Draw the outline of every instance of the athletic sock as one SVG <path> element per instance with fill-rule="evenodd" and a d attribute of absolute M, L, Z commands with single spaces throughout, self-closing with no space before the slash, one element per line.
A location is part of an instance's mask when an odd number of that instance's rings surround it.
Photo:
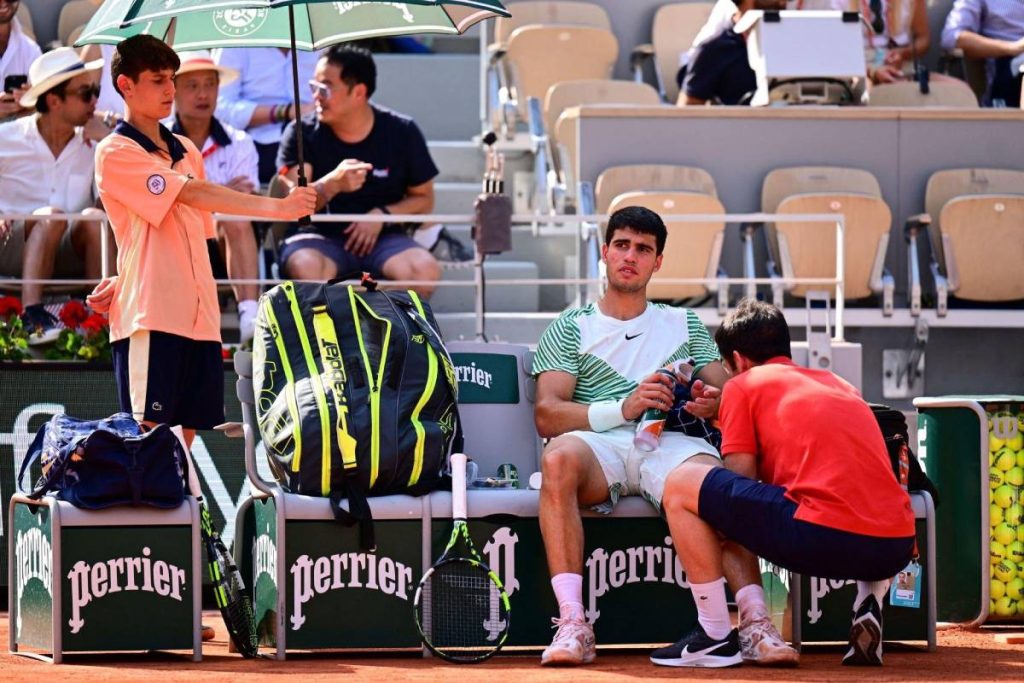
<path fill-rule="evenodd" d="M 732 628 L 727 605 L 724 583 L 719 579 L 714 581 L 701 584 L 691 583 L 690 588 L 696 605 L 699 622 L 708 636 L 716 640 L 721 640 L 727 637 Z"/>
<path fill-rule="evenodd" d="M 238 312 L 240 340 L 244 342 L 252 338 L 254 334 L 255 320 L 258 309 L 258 305 L 257 301 L 249 299 L 238 302 L 237 308 Z"/>
<path fill-rule="evenodd" d="M 768 612 L 765 593 L 762 586 L 757 584 L 752 584 L 742 588 L 736 592 L 735 597 L 739 612 L 740 623 L 743 624 L 755 619 L 766 617 L 768 616 Z"/>
<path fill-rule="evenodd" d="M 859 609 L 866 597 L 873 594 L 876 599 L 877 603 L 881 608 L 886 593 L 889 587 L 889 580 L 882 580 L 873 582 L 861 581 L 857 581 L 857 595 L 854 602 L 853 608 L 854 612 Z"/>
<path fill-rule="evenodd" d="M 432 225 L 419 228 L 413 234 L 413 238 L 419 245 L 428 250 L 432 249 L 435 245 L 444 226 L 442 223 Z"/>
<path fill-rule="evenodd" d="M 583 592 L 583 578 L 581 574 L 567 573 L 556 574 L 550 581 L 559 606 L 560 618 L 584 621 Z"/>

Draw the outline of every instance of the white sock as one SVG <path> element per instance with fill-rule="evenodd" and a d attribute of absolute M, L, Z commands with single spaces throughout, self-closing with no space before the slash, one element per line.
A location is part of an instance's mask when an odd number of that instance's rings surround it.
<path fill-rule="evenodd" d="M 889 588 L 889 580 L 882 580 L 873 582 L 861 581 L 857 581 L 857 595 L 854 602 L 853 609 L 855 611 L 859 608 L 868 595 L 874 595 L 880 608 L 882 606 L 885 595 Z"/>
<path fill-rule="evenodd" d="M 755 619 L 768 617 L 768 612 L 765 593 L 763 587 L 757 584 L 752 584 L 742 588 L 736 592 L 735 597 L 739 611 L 740 623 L 743 624 Z"/>
<path fill-rule="evenodd" d="M 418 229 L 412 235 L 413 239 L 421 246 L 429 250 L 436 244 L 440 232 L 445 225 L 439 223 L 429 226 L 425 226 Z"/>
<path fill-rule="evenodd" d="M 237 305 L 238 312 L 240 341 L 244 342 L 252 338 L 254 334 L 255 320 L 258 309 L 258 302 L 250 299 L 241 301 Z"/>
<path fill-rule="evenodd" d="M 551 582 L 560 611 L 560 618 L 567 619 L 584 620 L 583 593 L 583 578 L 581 574 L 569 573 L 562 573 L 552 577 Z"/>
<path fill-rule="evenodd" d="M 728 636 L 732 628 L 727 605 L 724 583 L 719 579 L 714 581 L 701 584 L 691 583 L 690 587 L 697 609 L 699 622 L 704 629 L 708 636 L 716 640 L 721 640 Z"/>

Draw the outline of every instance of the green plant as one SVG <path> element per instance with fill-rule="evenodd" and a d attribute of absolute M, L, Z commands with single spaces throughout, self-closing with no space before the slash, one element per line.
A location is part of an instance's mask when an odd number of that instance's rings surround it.
<path fill-rule="evenodd" d="M 25 329 L 21 319 L 22 307 L 20 300 L 15 297 L 0 297 L 0 360 L 21 360 L 28 357 L 28 333 Z"/>
<path fill-rule="evenodd" d="M 109 336 L 109 323 L 106 317 L 100 314 L 90 313 L 81 302 L 72 300 L 63 306 L 58 316 L 65 327 L 60 333 L 56 341 L 44 354 L 45 358 L 51 360 L 78 360 L 104 362 L 112 362 L 112 353 Z"/>

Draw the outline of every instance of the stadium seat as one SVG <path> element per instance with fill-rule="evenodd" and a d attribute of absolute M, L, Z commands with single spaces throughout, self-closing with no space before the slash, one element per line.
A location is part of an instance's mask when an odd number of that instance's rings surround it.
<path fill-rule="evenodd" d="M 922 94 L 918 83 L 911 81 L 873 85 L 868 93 L 868 106 L 877 107 L 936 107 L 979 108 L 978 100 L 968 84 L 958 80 L 930 81 L 928 94 Z"/>
<path fill-rule="evenodd" d="M 608 213 L 613 200 L 618 196 L 626 192 L 645 191 L 679 191 L 702 194 L 717 197 L 716 183 L 708 172 L 700 168 L 685 166 L 654 164 L 614 166 L 606 169 L 599 175 L 595 187 L 596 209 L 598 213 Z"/>
<path fill-rule="evenodd" d="M 1016 199 L 1024 197 L 1024 170 L 965 168 L 939 171 L 930 176 L 925 191 L 925 214 L 909 218 L 910 222 L 927 227 L 932 254 L 931 269 L 936 282 L 938 310 L 941 316 L 947 312 L 948 294 L 956 288 L 958 297 L 983 301 L 1003 301 L 1024 298 L 1021 294 L 1013 297 L 1014 284 L 1021 279 L 1006 276 L 1019 270 L 1020 259 L 1006 270 L 1000 270 L 999 264 L 1012 255 L 1014 246 L 1021 241 L 1019 230 L 1022 224 L 1018 213 L 1016 226 L 1012 224 L 1018 205 Z M 946 215 L 946 207 L 958 199 L 974 199 L 970 202 L 957 202 Z M 989 258 L 975 252 L 982 249 L 987 250 L 992 265 L 985 265 Z M 947 245 L 954 246 L 955 254 L 947 256 Z M 972 237 L 973 244 L 964 243 L 964 237 Z M 999 242 L 999 235 L 989 231 L 998 231 L 1006 242 Z M 1004 283 L 992 281 L 987 285 L 983 282 L 1004 278 Z M 969 283 L 966 290 L 959 288 L 965 280 Z M 975 216 L 968 216 L 970 209 L 977 212 Z M 984 233 L 986 238 L 979 241 L 978 235 Z"/>
<path fill-rule="evenodd" d="M 861 299 L 881 293 L 883 312 L 889 316 L 893 308 L 894 280 L 884 267 L 891 223 L 891 212 L 883 200 L 878 182 L 870 172 L 857 169 L 832 167 L 793 167 L 774 170 L 767 175 L 762 186 L 762 212 L 767 213 L 792 214 L 817 214 L 840 213 L 845 215 L 844 264 L 845 299 Z M 770 275 L 776 278 L 835 278 L 836 247 L 834 226 L 819 222 L 781 222 L 765 226 L 770 258 L 768 266 Z M 793 296 L 802 297 L 810 290 L 828 289 L 834 299 L 834 287 L 818 285 L 784 285 L 773 285 L 773 301 L 781 307 L 783 288 Z"/>
<path fill-rule="evenodd" d="M 652 25 L 652 42 L 635 47 L 631 56 L 631 63 L 638 81 L 642 75 L 643 64 L 648 60 L 653 61 L 658 91 L 663 100 L 669 103 L 675 103 L 679 94 L 679 88 L 676 82 L 676 75 L 681 65 L 681 56 L 690 49 L 696 37 L 711 15 L 714 2 L 686 2 L 663 5 L 655 13 Z"/>
<path fill-rule="evenodd" d="M 632 81 L 601 79 L 562 81 L 550 86 L 544 99 L 543 112 L 543 126 L 537 126 L 534 121 L 530 121 L 530 130 L 536 132 L 534 143 L 535 151 L 541 153 L 545 158 L 543 165 L 538 162 L 535 173 L 544 172 L 551 197 L 550 204 L 556 212 L 562 208 L 564 196 L 571 200 L 575 195 L 574 189 L 577 175 L 575 122 L 579 119 L 574 112 L 566 116 L 566 122 L 561 128 L 558 123 L 567 109 L 583 105 L 607 104 L 626 105 L 660 105 L 660 99 L 656 91 L 649 85 Z"/>
<path fill-rule="evenodd" d="M 674 278 L 714 278 L 727 276 L 720 266 L 725 224 L 724 220 L 713 220 L 698 222 L 678 222 L 666 220 L 669 236 L 663 255 L 661 268 L 654 276 L 648 288 L 648 298 L 674 300 L 703 298 L 718 292 L 720 301 L 727 303 L 727 286 L 711 284 L 659 284 L 659 280 Z M 658 191 L 626 192 L 615 197 L 607 209 L 610 214 L 625 206 L 640 206 L 648 208 L 663 216 L 678 214 L 700 214 L 725 215 L 725 209 L 714 195 L 690 192 Z"/>
<path fill-rule="evenodd" d="M 58 40 L 64 45 L 69 46 L 73 44 L 71 37 L 72 32 L 83 27 L 91 18 L 98 8 L 99 3 L 88 0 L 70 0 L 61 9 L 58 20 L 57 33 Z"/>

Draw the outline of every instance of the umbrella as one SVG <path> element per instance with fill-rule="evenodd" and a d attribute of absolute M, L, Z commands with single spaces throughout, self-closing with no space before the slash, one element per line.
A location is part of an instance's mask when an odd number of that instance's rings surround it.
<path fill-rule="evenodd" d="M 422 33 L 460 34 L 484 19 L 511 15 L 498 0 L 415 0 L 411 2 L 302 0 L 106 0 L 85 27 L 75 45 L 102 43 L 115 44 L 135 34 L 154 35 L 179 50 L 211 49 L 221 47 L 279 47 L 292 49 L 292 63 L 296 126 L 300 117 L 299 82 L 296 49 L 311 51 L 350 40 Z M 296 137 L 300 185 L 306 184 L 303 168 L 302 135 Z"/>

